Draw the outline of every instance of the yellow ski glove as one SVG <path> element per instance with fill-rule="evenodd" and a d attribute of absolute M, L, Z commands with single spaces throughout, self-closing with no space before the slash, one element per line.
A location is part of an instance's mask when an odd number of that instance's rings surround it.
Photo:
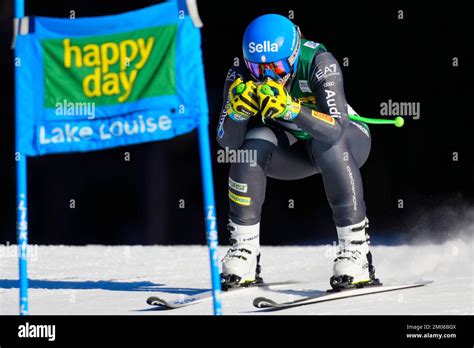
<path fill-rule="evenodd" d="M 227 105 L 228 116 L 233 119 L 238 121 L 247 120 L 249 117 L 254 116 L 259 112 L 259 106 L 257 94 L 257 87 L 253 81 L 244 82 L 239 76 L 231 85 L 229 91 L 229 102 Z"/>
<path fill-rule="evenodd" d="M 260 110 L 262 114 L 262 120 L 269 119 L 277 119 L 292 120 L 297 116 L 301 109 L 301 103 L 290 95 L 286 89 L 280 84 L 269 78 L 256 88 L 259 102 Z"/>

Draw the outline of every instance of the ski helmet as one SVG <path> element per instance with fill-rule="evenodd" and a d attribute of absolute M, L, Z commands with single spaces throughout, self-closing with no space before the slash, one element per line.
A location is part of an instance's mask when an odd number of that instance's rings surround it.
<path fill-rule="evenodd" d="M 249 24 L 245 31 L 243 39 L 243 55 L 245 63 L 251 74 L 254 78 L 261 81 L 267 77 L 270 77 L 280 82 L 288 79 L 296 70 L 300 48 L 301 34 L 298 27 L 285 17 L 277 14 L 267 14 L 258 17 Z"/>

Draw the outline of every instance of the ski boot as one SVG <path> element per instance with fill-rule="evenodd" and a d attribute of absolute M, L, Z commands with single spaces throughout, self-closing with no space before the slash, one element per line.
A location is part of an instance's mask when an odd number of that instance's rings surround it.
<path fill-rule="evenodd" d="M 228 229 L 231 235 L 230 240 L 231 247 L 222 261 L 221 286 L 224 291 L 234 287 L 247 286 L 263 282 L 262 278 L 260 277 L 261 267 L 259 263 L 260 259 L 259 230 L 259 223 L 249 226 L 239 225 L 229 220 Z"/>
<path fill-rule="evenodd" d="M 372 263 L 372 255 L 369 249 L 369 236 L 366 230 L 368 227 L 368 219 L 366 218 L 360 223 L 344 227 L 337 227 L 338 239 L 338 247 L 337 256 L 334 262 L 333 271 L 333 275 L 330 280 L 331 286 L 335 291 L 348 288 L 358 288 L 370 285 L 381 285 L 380 281 L 375 278 L 375 268 Z"/>

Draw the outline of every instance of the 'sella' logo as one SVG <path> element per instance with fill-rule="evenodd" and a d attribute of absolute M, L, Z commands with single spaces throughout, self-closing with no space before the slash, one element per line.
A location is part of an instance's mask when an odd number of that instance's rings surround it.
<path fill-rule="evenodd" d="M 268 40 L 267 40 L 262 43 L 258 43 L 252 42 L 249 43 L 249 52 L 252 53 L 259 52 L 257 53 L 268 52 L 278 52 L 278 48 L 279 48 L 277 43 L 272 43 Z"/>

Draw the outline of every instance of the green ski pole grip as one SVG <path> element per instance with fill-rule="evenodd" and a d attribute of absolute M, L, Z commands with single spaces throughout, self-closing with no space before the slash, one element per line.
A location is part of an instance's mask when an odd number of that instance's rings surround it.
<path fill-rule="evenodd" d="M 393 124 L 397 127 L 401 128 L 404 124 L 404 120 L 402 117 L 398 116 L 394 119 L 378 119 L 368 118 L 356 115 L 349 115 L 349 118 L 354 121 L 358 121 L 370 124 Z"/>

